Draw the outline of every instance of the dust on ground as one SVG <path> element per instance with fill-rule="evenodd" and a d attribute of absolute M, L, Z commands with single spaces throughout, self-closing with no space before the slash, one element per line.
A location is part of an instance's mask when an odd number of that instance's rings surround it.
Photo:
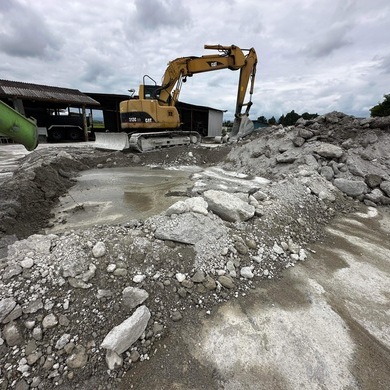
<path fill-rule="evenodd" d="M 78 388 L 83 389 L 144 388 L 142 378 L 159 367 L 163 376 L 155 384 L 155 388 L 191 388 L 195 382 L 198 389 L 220 388 L 219 374 L 210 367 L 194 360 L 179 336 L 178 330 L 184 324 L 195 332 L 201 320 L 222 303 L 248 293 L 256 288 L 258 281 L 270 281 L 281 278 L 284 270 L 305 259 L 312 243 L 324 237 L 324 227 L 336 216 L 359 210 L 363 202 L 372 207 L 387 204 L 388 162 L 386 147 L 390 139 L 386 130 L 338 113 L 332 113 L 325 117 L 289 128 L 274 127 L 240 142 L 211 148 L 201 146 L 177 147 L 141 154 L 102 151 L 85 148 L 49 148 L 45 152 L 33 153 L 23 158 L 13 176 L 0 186 L 0 266 L 3 282 L 3 301 L 13 307 L 4 316 L 7 341 L 0 346 L 7 374 L 1 385 L 21 388 Z M 105 225 L 53 235 L 45 235 L 53 207 L 74 183 L 78 173 L 89 168 L 138 166 L 150 164 L 166 167 L 184 165 L 219 166 L 234 172 L 249 175 L 261 175 L 270 179 L 269 185 L 245 195 L 247 199 L 258 190 L 259 200 L 251 200 L 256 206 L 256 216 L 244 222 L 227 222 L 212 213 L 206 216 L 224 229 L 222 239 L 218 241 L 211 237 L 200 252 L 192 245 L 172 240 L 155 239 L 156 228 L 170 218 L 157 216 L 146 221 L 132 220 L 120 225 Z M 99 346 L 109 331 L 128 317 L 132 311 L 122 293 L 130 285 L 145 289 L 148 294 L 147 305 L 152 316 L 143 335 L 120 359 L 115 369 L 108 371 L 104 350 Z M 172 357 L 171 365 L 164 364 L 164 356 L 155 352 L 164 350 L 167 343 L 181 345 L 180 354 Z M 174 362 L 184 360 L 197 370 L 188 371 L 183 364 L 176 371 Z M 100 255 L 95 252 L 100 243 L 104 243 L 104 250 Z M 189 373 L 188 382 L 183 384 L 182 377 Z M 203 195 L 198 187 L 192 196 Z M 335 179 L 342 190 L 335 189 Z M 244 268 L 246 277 L 239 277 Z"/>

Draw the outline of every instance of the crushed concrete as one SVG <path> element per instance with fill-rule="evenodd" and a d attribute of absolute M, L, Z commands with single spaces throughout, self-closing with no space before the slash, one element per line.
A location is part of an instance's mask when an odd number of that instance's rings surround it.
<path fill-rule="evenodd" d="M 47 149 L 45 153 L 31 154 L 23 158 L 13 176 L 3 182 L 0 188 L 1 205 L 0 210 L 0 314 L 1 322 L 0 345 L 0 388 L 79 388 L 114 389 L 120 386 L 123 375 L 141 362 L 152 359 L 155 346 L 162 342 L 176 324 L 197 311 L 208 311 L 233 297 L 251 291 L 261 281 L 281 278 L 284 270 L 306 260 L 309 245 L 323 236 L 325 226 L 334 216 L 359 209 L 361 203 L 375 208 L 389 204 L 390 133 L 388 120 L 359 120 L 336 111 L 309 121 L 299 120 L 296 125 L 286 128 L 275 126 L 263 130 L 242 141 L 221 146 L 212 150 L 200 146 L 180 147 L 138 155 L 122 152 L 108 153 L 85 148 Z M 55 234 L 44 234 L 56 200 L 73 185 L 78 172 L 92 167 L 137 166 L 142 164 L 155 164 L 162 168 L 196 165 L 213 168 L 193 174 L 194 186 L 187 192 L 188 199 L 160 214 L 144 220 L 132 220 L 120 225 L 102 225 Z M 108 335 L 122 333 L 132 343 L 124 345 L 120 339 Z M 142 307 L 142 315 L 134 315 Z"/>

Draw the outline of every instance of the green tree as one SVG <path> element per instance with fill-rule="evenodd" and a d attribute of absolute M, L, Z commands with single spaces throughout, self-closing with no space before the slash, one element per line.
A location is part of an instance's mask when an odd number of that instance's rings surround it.
<path fill-rule="evenodd" d="M 270 125 L 274 125 L 276 124 L 276 120 L 274 116 L 273 116 L 268 120 L 268 124 Z"/>
<path fill-rule="evenodd" d="M 267 118 L 264 116 L 259 116 L 257 119 L 259 123 L 264 124 L 268 124 Z"/>
<path fill-rule="evenodd" d="M 318 117 L 318 116 L 317 112 L 316 114 L 311 114 L 307 112 L 306 112 L 301 115 L 303 119 L 308 120 L 313 119 L 317 117 Z"/>
<path fill-rule="evenodd" d="M 293 110 L 291 112 L 287 113 L 285 117 L 284 116 L 284 121 L 280 123 L 284 126 L 289 126 L 294 125 L 299 118 L 300 118 L 300 115 Z"/>
<path fill-rule="evenodd" d="M 370 109 L 371 117 L 377 117 L 390 116 L 390 94 L 386 94 L 388 95 L 384 95 L 384 100 L 383 102 L 378 104 Z"/>

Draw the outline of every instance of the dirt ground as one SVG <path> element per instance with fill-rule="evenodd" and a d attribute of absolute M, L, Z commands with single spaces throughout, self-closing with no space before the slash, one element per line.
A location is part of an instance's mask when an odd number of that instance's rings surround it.
<path fill-rule="evenodd" d="M 0 185 L 0 270 L 3 275 L 3 300 L 12 299 L 22 307 L 19 315 L 16 309 L 14 319 L 20 334 L 16 352 L 1 343 L 2 364 L 9 368 L 0 388 L 85 389 L 222 389 L 221 373 L 200 358 L 195 359 L 185 338 L 196 339 L 199 327 L 220 304 L 252 293 L 260 282 L 276 281 L 306 253 L 312 244 L 326 237 L 325 228 L 333 219 L 361 209 L 364 200 L 373 203 L 374 198 L 345 196 L 320 175 L 324 167 L 332 167 L 336 175 L 344 176 L 354 169 L 370 169 L 379 177 L 379 162 L 386 164 L 385 152 L 378 146 L 377 160 L 372 163 L 367 156 L 373 143 L 367 142 L 362 165 L 351 168 L 343 158 L 317 155 L 312 149 L 315 142 L 324 142 L 319 135 L 299 149 L 293 145 L 294 158 L 290 159 L 286 145 L 291 143 L 293 130 L 276 129 L 270 134 L 255 134 L 237 144 L 218 145 L 215 149 L 203 146 L 177 147 L 142 154 L 102 151 L 91 148 L 50 148 L 32 153 L 20 160 L 20 165 L 12 177 Z M 210 241 L 202 250 L 203 269 L 209 278 L 199 284 L 191 281 L 198 270 L 194 265 L 198 255 L 192 245 L 153 238 L 160 219 L 156 217 L 146 221 L 130 221 L 126 224 L 97 226 L 82 230 L 73 230 L 56 235 L 45 235 L 55 205 L 74 183 L 79 172 L 92 168 L 128 167 L 152 164 L 161 167 L 195 165 L 202 167 L 220 166 L 250 178 L 260 174 L 270 180 L 255 217 L 243 223 L 217 220 L 218 226 L 230 232 L 219 241 Z M 123 304 L 122 290 L 133 284 L 131 277 L 145 275 L 145 280 L 137 285 L 149 293 L 146 303 L 152 315 L 145 333 L 123 357 L 123 362 L 113 370 L 107 370 L 104 349 L 100 348 L 101 341 L 111 329 L 129 316 L 130 312 Z M 256 270 L 253 278 L 233 278 L 233 287 L 221 286 L 219 277 L 226 272 L 228 258 L 237 270 L 246 266 Z M 350 127 L 339 132 L 338 139 L 332 131 L 336 124 L 329 119 L 324 128 L 325 140 L 339 146 L 357 135 Z M 43 325 L 45 318 L 53 314 L 61 324 L 47 329 Z M 367 138 L 361 134 L 363 141 L 344 149 L 352 158 Z M 92 256 L 92 251 L 99 242 L 105 243 L 105 254 L 101 257 Z M 86 361 L 81 366 L 70 369 L 72 356 Z M 69 335 L 68 343 L 57 351 L 55 346 L 60 338 Z M 313 162 L 305 154 L 316 157 L 319 165 L 311 172 L 307 171 Z M 44 328 L 42 338 L 35 338 L 33 329 Z M 26 348 L 33 351 L 27 356 L 35 362 L 25 365 Z M 16 269 L 18 264 L 34 263 L 32 268 Z M 35 312 L 29 307 L 38 301 L 42 302 Z M 185 286 L 177 277 L 178 273 L 186 276 Z M 29 372 L 29 376 L 20 376 L 21 367 Z M 291 295 L 287 299 L 299 300 L 303 297 Z M 387 197 L 383 193 L 379 201 L 386 202 Z M 388 177 L 383 175 L 382 180 L 388 182 Z M 186 328 L 186 337 L 180 332 Z M 36 362 L 31 355 L 39 356 Z"/>

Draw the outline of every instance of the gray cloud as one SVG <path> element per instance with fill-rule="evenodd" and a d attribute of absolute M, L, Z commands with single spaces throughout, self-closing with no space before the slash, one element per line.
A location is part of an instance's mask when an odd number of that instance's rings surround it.
<path fill-rule="evenodd" d="M 135 0 L 136 12 L 136 17 L 132 20 L 138 21 L 138 27 L 151 30 L 155 30 L 161 27 L 174 27 L 178 28 L 186 24 L 190 19 L 190 11 L 180 2 L 172 0 Z"/>
<path fill-rule="evenodd" d="M 288 2 L 284 0 L 212 0 L 183 1 L 169 0 L 111 0 L 108 6 L 105 0 L 84 1 L 74 0 L 65 4 L 62 0 L 39 1 L 15 0 L 0 0 L 0 77 L 12 80 L 67 87 L 93 92 L 126 93 L 129 88 L 137 88 L 144 74 L 149 74 L 159 83 L 168 62 L 178 57 L 211 54 L 211 51 L 203 50 L 203 44 L 234 44 L 242 48 L 255 47 L 259 60 L 251 116 L 255 118 L 261 115 L 278 117 L 293 109 L 297 112 L 316 112 L 320 114 L 336 109 L 358 116 L 369 115 L 369 109 L 390 92 L 390 55 L 386 31 L 390 31 L 390 6 L 387 0 L 366 1 L 362 0 L 292 0 Z M 182 87 L 181 101 L 227 110 L 226 119 L 233 115 L 237 90 L 238 73 L 227 70 L 196 75 Z"/>
<path fill-rule="evenodd" d="M 314 37 L 310 43 L 301 51 L 310 57 L 320 58 L 329 56 L 336 51 L 352 44 L 351 40 L 347 38 L 347 34 L 351 27 L 349 23 L 341 23 L 330 27 L 329 30 L 323 32 Z"/>
<path fill-rule="evenodd" d="M 50 50 L 57 50 L 57 43 L 54 39 L 43 18 L 33 10 L 26 5 L 15 0 L 11 0 L 7 2 L 2 2 L 2 14 L 0 17 L 2 28 L 0 32 L 0 49 L 11 56 L 20 57 L 48 57 Z"/>

